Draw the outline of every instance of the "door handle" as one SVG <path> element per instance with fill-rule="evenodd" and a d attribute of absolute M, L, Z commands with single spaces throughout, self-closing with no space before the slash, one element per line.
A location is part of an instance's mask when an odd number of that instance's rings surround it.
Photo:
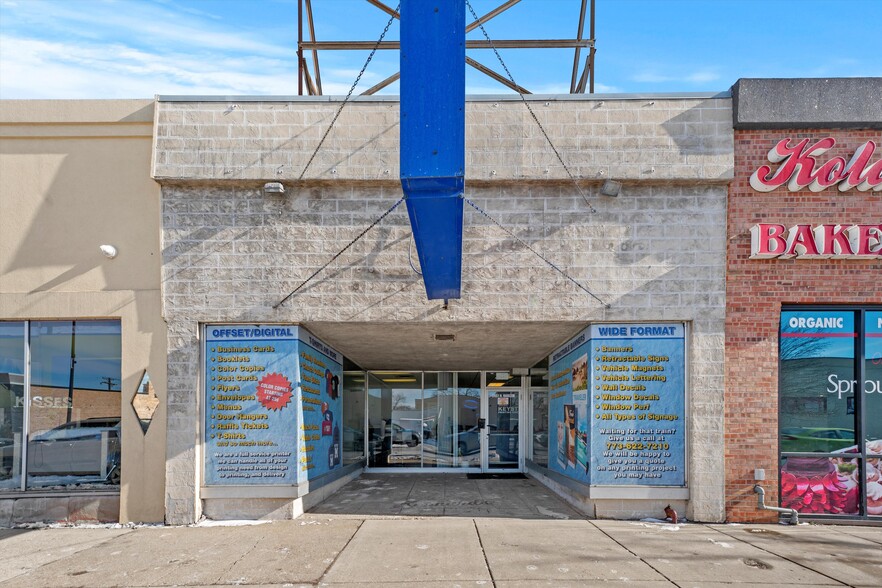
<path fill-rule="evenodd" d="M 478 427 L 481 431 L 482 430 L 486 428 L 486 419 L 482 418 L 478 418 Z"/>

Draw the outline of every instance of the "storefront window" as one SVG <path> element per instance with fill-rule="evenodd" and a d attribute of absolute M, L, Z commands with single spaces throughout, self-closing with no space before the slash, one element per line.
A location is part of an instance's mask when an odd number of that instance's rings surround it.
<path fill-rule="evenodd" d="M 424 377 L 422 442 L 423 450 L 423 467 L 453 467 L 456 454 L 456 431 L 455 427 L 456 415 L 456 394 L 453 382 L 454 373 L 449 372 L 425 373 Z"/>
<path fill-rule="evenodd" d="M 854 393 L 851 384 L 855 377 L 855 332 L 854 313 L 850 311 L 793 311 L 782 313 L 782 327 L 780 349 L 780 431 L 782 452 L 818 452 L 827 453 L 852 447 L 855 443 L 854 435 L 856 414 Z"/>
<path fill-rule="evenodd" d="M 548 392 L 547 388 L 532 388 L 532 461 L 538 465 L 548 467 Z"/>
<path fill-rule="evenodd" d="M 30 323 L 30 343 L 31 365 L 28 459 L 28 487 L 105 483 L 119 484 L 121 403 L 120 394 L 121 368 L 121 347 L 119 322 L 113 321 L 35 321 Z"/>
<path fill-rule="evenodd" d="M 867 459 L 866 460 L 866 478 L 867 512 L 869 516 L 882 517 L 882 311 L 867 311 L 865 315 L 864 356 L 865 386 L 863 398 L 863 405 Z"/>
<path fill-rule="evenodd" d="M 781 504 L 805 514 L 820 515 L 877 516 L 882 514 L 882 482 L 877 455 L 882 455 L 882 401 L 879 397 L 879 382 L 882 378 L 882 343 L 878 334 L 882 332 L 882 312 L 858 309 L 827 310 L 800 309 L 783 311 L 781 315 L 780 352 L 780 407 L 779 430 L 781 458 Z M 867 509 L 863 512 L 863 496 L 866 496 Z M 855 431 L 863 431 L 862 439 L 855 435 Z M 857 353 L 862 348 L 863 358 Z"/>
<path fill-rule="evenodd" d="M 21 488 L 21 462 L 25 399 L 24 386 L 25 364 L 25 322 L 0 322 L 0 452 L 2 452 L 2 463 L 0 463 L 0 489 L 7 490 Z"/>
<path fill-rule="evenodd" d="M 342 400 L 343 406 L 343 464 L 363 463 L 365 451 L 364 421 L 365 415 L 365 390 L 366 372 L 343 372 Z"/>
<path fill-rule="evenodd" d="M 368 464 L 372 467 L 417 467 L 432 468 L 481 467 L 481 430 L 479 426 L 481 399 L 481 372 L 368 372 Z"/>
<path fill-rule="evenodd" d="M 21 473 L 26 470 L 26 488 L 107 486 L 119 484 L 121 468 L 120 435 L 121 409 L 121 339 L 119 322 L 106 320 L 0 322 L 0 450 L 3 456 L 0 471 L 0 489 L 21 489 Z M 26 450 L 22 445 L 22 439 L 28 439 Z"/>
<path fill-rule="evenodd" d="M 458 457 L 457 465 L 461 467 L 481 467 L 480 427 L 481 372 L 457 372 L 457 416 L 456 427 L 457 431 L 456 450 Z"/>
<path fill-rule="evenodd" d="M 418 372 L 370 372 L 369 377 L 369 465 L 375 467 L 421 467 L 421 442 L 422 374 Z"/>

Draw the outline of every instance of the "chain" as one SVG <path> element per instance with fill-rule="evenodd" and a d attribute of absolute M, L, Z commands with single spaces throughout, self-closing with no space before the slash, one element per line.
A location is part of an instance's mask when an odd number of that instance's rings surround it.
<path fill-rule="evenodd" d="M 561 155 L 544 128 L 523 93 L 517 92 L 535 122 L 562 166 L 573 183 L 576 189 L 588 207 L 591 213 L 596 213 L 597 211 L 591 204 L 578 183 L 578 180 L 564 161 Z M 479 26 L 487 41 L 507 75 L 509 80 L 515 87 L 519 87 L 515 81 L 510 71 L 489 36 L 485 28 L 468 0 L 466 0 L 466 4 L 476 22 L 479 22 Z"/>
<path fill-rule="evenodd" d="M 344 247 L 327 262 L 314 272 L 278 303 L 273 306 L 273 309 L 277 309 L 283 304 L 291 298 L 308 283 L 336 260 L 374 227 L 387 217 L 391 213 L 406 199 L 402 197 L 390 208 L 386 211 Z"/>
<path fill-rule="evenodd" d="M 315 158 L 322 146 L 346 104 L 349 100 L 388 31 L 396 15 L 391 16 L 378 40 L 375 44 L 360 72 L 359 72 L 348 93 L 340 105 L 321 139 L 298 177 L 298 181 L 303 179 L 309 167 Z M 397 14 L 401 8 L 399 3 L 394 12 Z"/>
<path fill-rule="evenodd" d="M 606 308 L 609 308 L 609 305 L 583 285 L 568 274 L 507 228 L 500 223 L 468 198 L 463 196 L 464 201 L 502 230 L 509 236 L 545 262 L 545 263 L 579 288 L 588 294 Z"/>

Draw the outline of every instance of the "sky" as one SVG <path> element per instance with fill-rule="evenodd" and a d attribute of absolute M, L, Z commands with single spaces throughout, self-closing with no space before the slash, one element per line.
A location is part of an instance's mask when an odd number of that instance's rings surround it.
<path fill-rule="evenodd" d="M 0 0 L 0 99 L 32 99 L 151 98 L 156 95 L 297 95 L 297 0 Z M 882 0 L 597 0 L 595 89 L 597 93 L 725 92 L 740 77 L 831 77 L 882 76 L 879 39 Z M 491 39 L 574 38 L 578 27 L 580 0 L 523 0 L 485 25 Z M 312 0 L 317 40 L 377 40 L 390 17 L 364 0 Z M 541 49 L 499 51 L 516 82 L 534 93 L 568 93 L 574 50 Z M 324 94 L 346 94 L 368 56 L 366 51 L 325 51 L 319 54 Z M 399 70 L 397 51 L 379 51 L 356 89 L 356 94 Z M 506 94 L 508 89 L 467 66 L 467 92 L 473 94 Z M 468 55 L 496 71 L 504 71 L 490 50 L 471 50 Z M 469 0 L 478 15 L 484 15 L 504 0 Z M 398 21 L 391 25 L 386 39 L 398 39 Z M 398 94 L 396 82 L 383 93 Z M 468 38 L 484 38 L 478 28 Z M 467 8 L 467 22 L 474 20 Z M 385 0 L 394 7 L 398 0 Z"/>

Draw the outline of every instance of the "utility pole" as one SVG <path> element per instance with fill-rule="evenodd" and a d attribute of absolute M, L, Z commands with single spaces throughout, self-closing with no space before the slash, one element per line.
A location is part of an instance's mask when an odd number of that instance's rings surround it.
<path fill-rule="evenodd" d="M 70 423 L 72 418 L 73 399 L 74 381 L 76 359 L 75 350 L 75 335 L 76 321 L 72 321 L 70 361 L 69 385 L 68 392 L 67 415 L 66 423 Z"/>
<path fill-rule="evenodd" d="M 114 386 L 117 382 L 119 378 L 107 377 L 102 377 L 100 383 L 107 386 L 107 391 L 112 391 Z"/>

